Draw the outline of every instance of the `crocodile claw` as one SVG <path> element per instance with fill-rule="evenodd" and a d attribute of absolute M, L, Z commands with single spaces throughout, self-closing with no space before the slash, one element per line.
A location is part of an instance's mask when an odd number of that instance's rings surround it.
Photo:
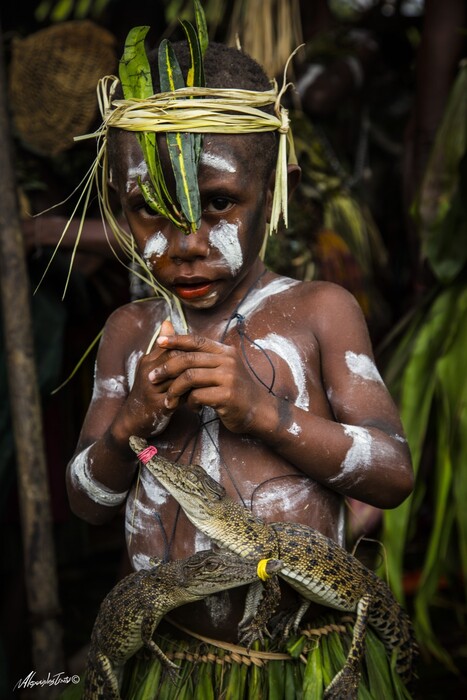
<path fill-rule="evenodd" d="M 260 625 L 253 620 L 245 625 L 239 625 L 238 632 L 239 630 L 239 642 L 249 650 L 255 641 L 259 641 L 264 644 L 265 637 L 271 638 L 271 635 L 265 625 Z"/>

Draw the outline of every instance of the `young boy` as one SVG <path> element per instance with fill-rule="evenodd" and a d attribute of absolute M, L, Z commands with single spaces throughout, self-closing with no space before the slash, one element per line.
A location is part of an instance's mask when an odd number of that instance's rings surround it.
<path fill-rule="evenodd" d="M 147 567 L 150 557 L 183 558 L 208 544 L 146 469 L 137 464 L 127 442 L 132 434 L 150 439 L 164 456 L 181 463 L 199 463 L 226 488 L 228 494 L 268 521 L 294 521 L 308 525 L 344 544 L 344 497 L 349 496 L 382 508 L 394 508 L 406 498 L 413 487 L 410 456 L 396 409 L 373 362 L 371 345 L 360 307 L 344 289 L 328 283 L 294 281 L 267 270 L 260 256 L 273 199 L 277 145 L 276 134 L 205 134 L 198 173 L 202 213 L 200 228 L 188 236 L 148 206 L 138 183 L 148 180 L 147 167 L 135 134 L 116 128 L 111 137 L 111 177 L 138 249 L 157 281 L 182 305 L 187 331 L 177 315 L 161 297 L 131 304 L 116 311 L 107 322 L 98 355 L 94 392 L 76 453 L 68 468 L 69 497 L 74 512 L 91 523 L 103 523 L 114 517 L 125 503 L 128 552 L 134 569 Z M 196 633 L 236 643 L 238 623 L 243 613 L 244 589 L 236 589 L 174 612 L 170 615 Z M 265 91 L 271 84 L 257 63 L 237 50 L 210 44 L 203 63 L 208 86 Z M 162 139 L 160 151 L 169 189 L 175 197 L 174 175 Z M 288 166 L 289 193 L 298 184 L 299 167 Z M 180 63 L 186 71 L 187 51 L 177 46 Z M 283 605 L 295 598 L 293 591 L 284 591 Z M 158 326 L 162 328 L 153 348 L 151 341 Z"/>

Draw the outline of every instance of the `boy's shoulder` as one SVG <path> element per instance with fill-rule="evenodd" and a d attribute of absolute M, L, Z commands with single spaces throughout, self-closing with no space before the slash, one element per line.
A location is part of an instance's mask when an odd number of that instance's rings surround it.
<path fill-rule="evenodd" d="M 143 342 L 147 336 L 151 337 L 168 317 L 173 323 L 177 330 L 181 330 L 181 322 L 178 314 L 171 309 L 167 301 L 160 297 L 152 297 L 147 299 L 133 301 L 119 307 L 109 315 L 104 328 L 103 339 L 106 345 L 110 343 L 122 348 L 132 348 L 137 337 Z"/>
<path fill-rule="evenodd" d="M 354 308 L 359 309 L 359 305 L 356 299 L 350 292 L 340 285 L 330 282 L 317 280 L 307 281 L 301 281 L 278 275 L 265 290 L 268 300 L 272 301 L 275 296 L 278 302 L 282 301 L 290 303 L 291 301 L 300 303 L 302 311 L 309 310 L 316 314 L 334 312 L 336 308 L 342 310 Z M 275 294 L 276 290 L 284 293 Z"/>
<path fill-rule="evenodd" d="M 148 297 L 150 298 L 133 301 L 123 305 L 114 310 L 109 316 L 106 322 L 106 326 L 118 328 L 123 324 L 133 324 L 137 326 L 143 321 L 147 321 L 150 318 L 156 320 L 159 316 L 162 321 L 168 316 L 168 304 L 163 298 L 157 297 Z"/>

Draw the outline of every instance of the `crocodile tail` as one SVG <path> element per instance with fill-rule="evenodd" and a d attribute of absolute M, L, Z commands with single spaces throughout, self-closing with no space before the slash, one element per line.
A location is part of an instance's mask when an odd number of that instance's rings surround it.
<path fill-rule="evenodd" d="M 396 671 L 406 686 L 410 686 L 415 677 L 415 668 L 418 655 L 418 649 L 412 624 L 408 615 L 388 591 L 384 605 L 381 600 L 373 601 L 372 607 L 369 617 L 369 621 L 382 640 L 389 655 L 396 654 L 395 667 Z"/>
<path fill-rule="evenodd" d="M 121 700 L 118 680 L 107 657 L 100 652 L 93 654 L 89 653 L 85 674 L 85 679 L 82 700 Z"/>

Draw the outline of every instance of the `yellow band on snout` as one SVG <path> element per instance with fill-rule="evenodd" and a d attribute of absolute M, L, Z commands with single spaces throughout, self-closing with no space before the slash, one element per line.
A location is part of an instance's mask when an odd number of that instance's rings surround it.
<path fill-rule="evenodd" d="M 257 568 L 257 574 L 260 579 L 264 581 L 271 577 L 270 576 L 267 572 L 267 563 L 272 560 L 270 558 L 268 559 L 263 559 L 259 561 Z"/>

